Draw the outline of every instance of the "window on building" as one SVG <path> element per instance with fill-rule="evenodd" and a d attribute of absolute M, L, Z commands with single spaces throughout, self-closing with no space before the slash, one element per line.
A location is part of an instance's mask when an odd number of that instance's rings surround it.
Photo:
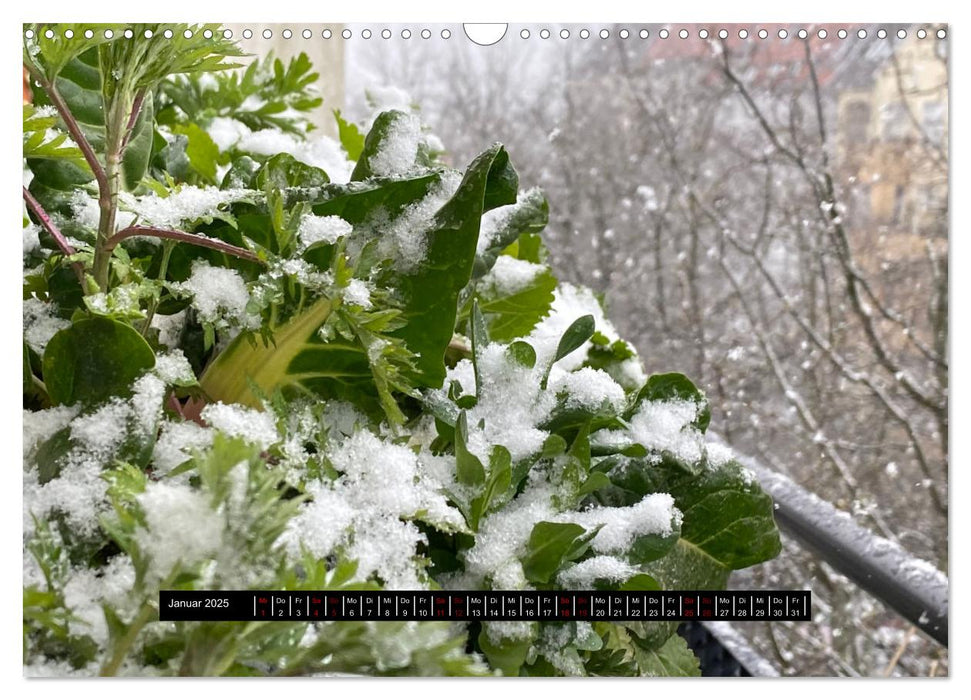
<path fill-rule="evenodd" d="M 881 109 L 881 134 L 884 140 L 894 141 L 906 139 L 910 132 L 910 126 L 906 108 L 903 103 L 898 101 L 884 105 Z"/>

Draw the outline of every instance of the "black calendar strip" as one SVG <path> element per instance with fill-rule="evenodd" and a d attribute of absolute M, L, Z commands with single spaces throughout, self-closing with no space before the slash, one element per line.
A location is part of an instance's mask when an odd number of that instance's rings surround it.
<path fill-rule="evenodd" d="M 160 620 L 165 621 L 429 621 L 678 621 L 701 620 L 746 621 L 807 621 L 811 619 L 811 595 L 809 591 L 414 591 L 189 591 L 166 590 L 160 592 Z"/>

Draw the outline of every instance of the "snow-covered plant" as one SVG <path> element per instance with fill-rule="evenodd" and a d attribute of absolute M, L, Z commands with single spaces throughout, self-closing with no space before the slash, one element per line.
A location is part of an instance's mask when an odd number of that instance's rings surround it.
<path fill-rule="evenodd" d="M 493 144 L 461 171 L 441 162 L 441 147 L 413 109 L 380 111 L 364 133 L 336 113 L 340 142 L 312 133 L 307 113 L 319 105 L 308 60 L 266 61 L 228 73 L 238 52 L 217 27 L 133 26 L 60 25 L 31 27 L 23 61 L 33 80 L 33 103 L 24 106 L 24 530 L 24 662 L 34 674 L 312 674 L 692 675 L 698 664 L 671 623 L 298 623 L 158 622 L 159 589 L 718 589 L 733 571 L 772 558 L 780 548 L 770 500 L 728 453 L 704 438 L 711 412 L 703 394 L 679 373 L 645 375 L 637 352 L 618 336 L 592 291 L 555 280 L 541 238 L 549 206 L 539 190 L 523 190 L 504 147 Z"/>

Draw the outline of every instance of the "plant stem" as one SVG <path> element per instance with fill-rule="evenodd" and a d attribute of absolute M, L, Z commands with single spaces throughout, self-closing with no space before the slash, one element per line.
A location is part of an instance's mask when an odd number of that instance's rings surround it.
<path fill-rule="evenodd" d="M 170 258 L 175 242 L 167 239 L 163 244 L 163 251 L 158 276 L 159 282 L 164 283 Z M 145 336 L 150 326 L 160 301 L 161 292 L 158 297 L 153 298 L 141 331 L 141 335 Z"/>
<path fill-rule="evenodd" d="M 73 255 L 77 252 L 66 239 L 37 200 L 33 196 L 26 187 L 23 187 L 23 197 L 29 209 L 37 217 L 41 224 L 55 240 L 58 246 L 67 257 Z"/>
<path fill-rule="evenodd" d="M 43 408 L 48 408 L 52 405 L 48 391 L 45 383 L 31 372 L 31 383 L 37 399 Z"/>
<path fill-rule="evenodd" d="M 470 356 L 471 354 L 471 349 L 462 339 L 453 336 L 447 347 L 448 350 L 454 351 L 463 355 Z"/>
<path fill-rule="evenodd" d="M 137 236 L 146 236 L 188 243 L 202 247 L 213 249 L 238 258 L 259 263 L 263 262 L 255 253 L 217 239 L 210 238 L 204 235 L 152 227 L 132 226 L 120 231 L 108 239 L 104 247 L 109 256 L 115 247 L 123 240 Z"/>
<path fill-rule="evenodd" d="M 47 213 L 25 186 L 23 192 L 23 197 L 28 208 L 52 237 L 65 256 L 71 256 L 75 254 L 75 250 L 51 219 Z M 83 266 L 75 260 L 71 264 L 82 286 L 86 293 L 86 281 Z"/>
<path fill-rule="evenodd" d="M 122 143 L 122 149 L 126 148 L 130 139 L 143 104 L 145 93 L 144 89 L 138 92 L 133 102 L 130 114 Z"/>
<path fill-rule="evenodd" d="M 917 628 L 912 624 L 907 630 L 893 656 L 884 670 L 883 675 L 885 677 L 890 677 L 901 658 Z"/>
<path fill-rule="evenodd" d="M 110 250 L 106 252 L 103 246 L 114 232 L 118 193 L 120 189 L 120 166 L 131 108 L 132 100 L 122 93 L 116 94 L 106 115 L 105 131 L 106 141 L 105 161 L 102 165 L 70 109 L 59 93 L 54 83 L 48 80 L 42 71 L 32 64 L 25 62 L 24 66 L 45 91 L 64 122 L 69 133 L 80 149 L 98 184 L 100 214 L 97 240 L 95 246 L 93 276 L 99 288 L 107 292 L 110 257 Z"/>
<path fill-rule="evenodd" d="M 139 610 L 138 614 L 129 626 L 125 634 L 114 647 L 111 658 L 102 665 L 99 675 L 104 676 L 115 676 L 129 650 L 134 643 L 139 633 L 154 616 L 155 610 L 149 602 L 144 602 Z"/>
<path fill-rule="evenodd" d="M 128 99 L 125 93 L 119 92 L 112 99 L 105 123 L 106 134 L 105 159 L 106 189 L 101 190 L 99 201 L 100 214 L 97 243 L 95 249 L 93 274 L 96 282 L 102 291 L 107 291 L 109 280 L 111 255 L 113 247 L 108 244 L 114 234 L 118 195 L 121 189 L 121 164 L 132 101 Z"/>

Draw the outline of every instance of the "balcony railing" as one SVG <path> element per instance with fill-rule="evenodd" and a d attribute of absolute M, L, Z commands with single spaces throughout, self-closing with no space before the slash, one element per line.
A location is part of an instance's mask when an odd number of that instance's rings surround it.
<path fill-rule="evenodd" d="M 741 463 L 753 472 L 763 488 L 773 499 L 776 505 L 775 517 L 780 528 L 807 549 L 943 646 L 948 647 L 948 614 L 949 578 L 927 562 L 912 556 L 896 544 L 874 534 L 858 524 L 851 517 L 797 484 L 787 477 L 766 467 L 753 458 L 739 457 Z M 708 623 L 707 630 L 711 635 L 710 643 L 724 647 L 748 673 L 730 673 L 730 675 L 778 675 L 773 666 L 760 657 L 739 635 L 733 633 L 729 623 Z M 686 630 L 686 636 L 698 638 L 699 630 Z M 724 668 L 730 668 L 722 661 L 717 661 Z M 715 653 L 711 658 L 722 658 Z"/>

